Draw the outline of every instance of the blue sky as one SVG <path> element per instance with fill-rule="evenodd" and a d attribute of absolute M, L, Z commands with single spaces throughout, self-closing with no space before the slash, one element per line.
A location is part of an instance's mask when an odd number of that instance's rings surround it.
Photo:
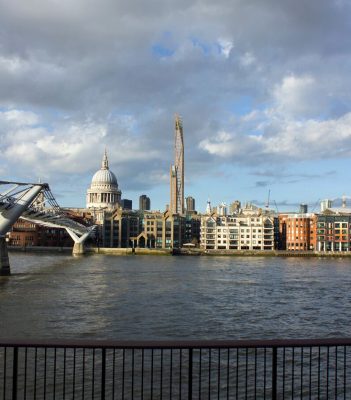
<path fill-rule="evenodd" d="M 198 210 L 204 211 L 208 197 L 214 206 L 222 201 L 229 203 L 237 199 L 264 204 L 269 190 L 280 211 L 295 210 L 301 202 L 314 206 L 319 199 L 350 195 L 349 175 L 351 151 L 351 47 L 349 41 L 351 34 L 351 2 L 347 0 L 314 0 L 299 2 L 292 0 L 250 0 L 188 1 L 160 0 L 146 1 L 96 0 L 50 1 L 0 0 L 0 179 L 30 181 L 40 178 L 49 183 L 62 206 L 84 206 L 86 190 L 95 171 L 99 168 L 104 148 L 108 149 L 111 168 L 117 177 L 123 197 L 132 199 L 136 205 L 140 194 L 149 194 L 153 208 L 162 210 L 169 201 L 169 167 L 172 162 L 174 113 L 179 113 L 183 118 L 185 146 L 186 194 L 195 197 Z"/>

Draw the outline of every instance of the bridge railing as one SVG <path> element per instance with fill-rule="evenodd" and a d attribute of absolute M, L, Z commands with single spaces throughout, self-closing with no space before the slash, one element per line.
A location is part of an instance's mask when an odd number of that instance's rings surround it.
<path fill-rule="evenodd" d="M 351 339 L 325 339 L 319 340 L 204 341 L 55 341 L 0 341 L 0 398 L 5 399 L 139 399 L 342 399 L 351 398 L 351 366 L 350 361 Z"/>

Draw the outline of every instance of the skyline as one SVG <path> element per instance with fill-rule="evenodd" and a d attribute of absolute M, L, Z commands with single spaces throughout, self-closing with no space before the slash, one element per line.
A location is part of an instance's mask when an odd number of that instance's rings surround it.
<path fill-rule="evenodd" d="M 311 1 L 302 5 L 290 0 L 245 3 L 241 1 L 195 2 L 154 1 L 149 4 L 108 1 L 72 2 L 14 1 L 8 4 L 0 0 L 0 176 L 5 180 L 47 180 L 62 206 L 84 206 L 86 191 L 99 164 L 105 145 L 108 150 L 111 170 L 116 174 L 123 198 L 131 198 L 134 204 L 143 192 L 151 198 L 152 208 L 162 210 L 169 201 L 169 168 L 173 158 L 173 114 L 178 111 L 184 123 L 185 170 L 185 196 L 195 197 L 198 211 L 205 211 L 207 198 L 215 205 L 223 201 L 228 204 L 236 199 L 262 204 L 266 202 L 269 190 L 280 211 L 297 209 L 300 203 L 316 204 L 321 199 L 351 195 L 347 182 L 351 153 L 350 66 L 351 58 L 349 41 L 351 1 Z"/>

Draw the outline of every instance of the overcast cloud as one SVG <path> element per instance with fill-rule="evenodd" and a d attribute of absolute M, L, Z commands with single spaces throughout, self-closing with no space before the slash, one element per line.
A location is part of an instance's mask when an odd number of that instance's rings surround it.
<path fill-rule="evenodd" d="M 324 160 L 343 159 L 348 161 L 351 155 L 351 0 L 227 0 L 211 1 L 159 0 L 155 1 L 81 0 L 0 0 L 0 172 L 4 179 L 32 180 L 40 177 L 61 188 L 74 177 L 86 186 L 93 172 L 98 169 L 105 145 L 110 155 L 110 163 L 124 192 L 152 190 L 156 187 L 164 187 L 164 193 L 159 201 L 163 204 L 168 201 L 168 170 L 172 160 L 173 116 L 176 111 L 183 117 L 185 134 L 187 186 L 191 190 L 194 180 L 211 179 L 217 169 L 243 168 L 261 188 L 269 185 L 272 178 L 264 172 L 284 165 L 290 175 L 289 165 L 312 161 L 327 174 L 331 167 L 323 165 Z M 79 185 L 71 203 L 84 205 L 84 193 Z M 259 168 L 262 173 L 258 181 L 251 173 Z M 310 179 L 321 179 L 312 173 Z"/>

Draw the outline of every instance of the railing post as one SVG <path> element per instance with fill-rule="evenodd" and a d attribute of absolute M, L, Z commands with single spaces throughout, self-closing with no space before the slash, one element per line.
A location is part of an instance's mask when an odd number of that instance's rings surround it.
<path fill-rule="evenodd" d="M 101 400 L 105 400 L 105 391 L 106 373 L 106 349 L 104 348 L 102 348 L 102 363 L 101 382 Z"/>
<path fill-rule="evenodd" d="M 274 346 L 272 348 L 272 400 L 277 400 L 277 348 L 278 347 Z"/>
<path fill-rule="evenodd" d="M 18 347 L 14 347 L 13 352 L 13 361 L 12 380 L 12 400 L 17 400 L 17 388 L 18 368 Z"/>
<path fill-rule="evenodd" d="M 188 358 L 189 358 L 188 373 L 188 400 L 192 400 L 192 394 L 193 384 L 192 386 L 193 378 L 193 350 L 194 349 L 190 348 Z"/>

